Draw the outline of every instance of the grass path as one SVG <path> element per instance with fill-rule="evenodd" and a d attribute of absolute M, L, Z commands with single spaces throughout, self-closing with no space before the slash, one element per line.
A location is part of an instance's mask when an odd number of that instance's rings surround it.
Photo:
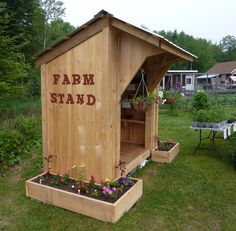
<path fill-rule="evenodd" d="M 192 155 L 193 150 L 197 143 L 197 133 L 193 131 L 189 128 L 190 120 L 187 113 L 181 115 L 177 117 L 169 116 L 162 110 L 159 119 L 159 132 L 161 139 L 172 139 L 181 143 L 181 150 L 179 154 L 172 164 L 168 165 L 164 165 L 151 162 L 148 166 L 136 173 L 136 177 L 140 178 L 144 180 L 144 193 L 142 199 L 127 213 L 115 224 L 109 224 L 81 215 L 68 211 L 28 199 L 25 196 L 24 181 L 36 175 L 41 172 L 41 165 L 42 159 L 39 154 L 28 160 L 20 167 L 15 168 L 4 177 L 0 177 L 0 230 L 14 230 L 18 231 L 45 230 L 80 230 L 78 231 L 89 230 L 103 231 L 110 230 L 143 230 L 187 230 L 191 231 L 198 230 L 236 230 L 236 172 L 233 168 L 230 158 L 230 148 L 226 141 L 222 141 L 218 142 L 221 147 L 223 158 L 221 161 L 215 153 L 201 151 L 194 155 Z"/>

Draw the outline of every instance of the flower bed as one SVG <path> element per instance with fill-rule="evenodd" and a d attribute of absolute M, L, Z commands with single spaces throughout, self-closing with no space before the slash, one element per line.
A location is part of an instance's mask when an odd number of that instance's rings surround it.
<path fill-rule="evenodd" d="M 142 195 L 142 180 L 122 177 L 118 181 L 110 182 L 107 181 L 100 185 L 96 184 L 95 183 L 93 176 L 89 182 L 79 181 L 72 179 L 67 175 L 60 176 L 49 173 L 45 173 L 31 179 L 26 182 L 26 195 L 29 197 L 73 211 L 101 220 L 109 222 L 116 222 L 123 214 L 131 208 Z"/>
<path fill-rule="evenodd" d="M 158 148 L 152 151 L 152 159 L 154 162 L 163 163 L 170 163 L 176 156 L 179 152 L 179 143 L 169 142 L 162 141 L 160 143 L 162 144 L 158 146 Z"/>

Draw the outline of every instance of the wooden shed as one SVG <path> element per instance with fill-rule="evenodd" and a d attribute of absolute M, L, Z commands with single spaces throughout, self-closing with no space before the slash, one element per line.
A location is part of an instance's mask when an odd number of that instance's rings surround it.
<path fill-rule="evenodd" d="M 113 180 L 120 176 L 120 170 L 116 167 L 120 161 L 125 162 L 127 172 L 131 171 L 145 159 L 150 156 L 152 151 L 156 146 L 158 119 L 158 104 L 145 112 L 138 112 L 131 108 L 123 108 L 121 102 L 132 95 L 137 88 L 140 76 L 140 69 L 145 70 L 145 80 L 149 92 L 156 92 L 159 84 L 164 75 L 172 64 L 182 60 L 192 61 L 193 55 L 170 42 L 162 37 L 131 25 L 102 10 L 91 20 L 41 52 L 35 55 L 36 66 L 41 68 L 42 105 L 43 143 L 43 153 L 45 157 L 53 155 L 49 164 L 50 171 L 61 174 L 69 171 L 72 176 L 82 171 L 87 180 L 92 174 L 98 182 L 107 179 Z M 44 170 L 48 168 L 46 161 Z"/>

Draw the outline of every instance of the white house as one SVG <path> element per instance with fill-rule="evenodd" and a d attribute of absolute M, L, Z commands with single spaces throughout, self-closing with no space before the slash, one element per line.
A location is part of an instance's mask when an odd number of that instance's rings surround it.
<path fill-rule="evenodd" d="M 165 90 L 180 90 L 178 91 L 187 90 L 194 90 L 195 84 L 195 79 L 196 75 L 198 72 L 198 70 L 169 70 L 163 79 L 160 84 L 160 87 Z"/>

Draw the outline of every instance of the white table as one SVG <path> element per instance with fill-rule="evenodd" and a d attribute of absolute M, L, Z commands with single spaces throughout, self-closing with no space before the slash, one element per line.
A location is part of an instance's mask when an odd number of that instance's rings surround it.
<path fill-rule="evenodd" d="M 225 126 L 218 128 L 199 127 L 193 127 L 191 126 L 190 128 L 196 131 L 199 131 L 199 142 L 194 151 L 194 155 L 198 149 L 205 149 L 209 150 L 209 148 L 201 148 L 202 141 L 205 140 L 210 140 L 210 143 L 213 144 L 213 151 L 215 151 L 219 154 L 220 154 L 215 144 L 215 139 L 217 138 L 221 138 L 226 139 L 230 137 L 235 131 L 236 133 L 236 122 L 228 124 L 225 125 Z M 209 132 L 208 136 L 204 137 L 202 137 L 202 131 L 203 131 L 205 130 L 209 131 Z M 223 133 L 223 137 L 221 136 L 216 136 L 218 132 L 222 132 Z"/>

